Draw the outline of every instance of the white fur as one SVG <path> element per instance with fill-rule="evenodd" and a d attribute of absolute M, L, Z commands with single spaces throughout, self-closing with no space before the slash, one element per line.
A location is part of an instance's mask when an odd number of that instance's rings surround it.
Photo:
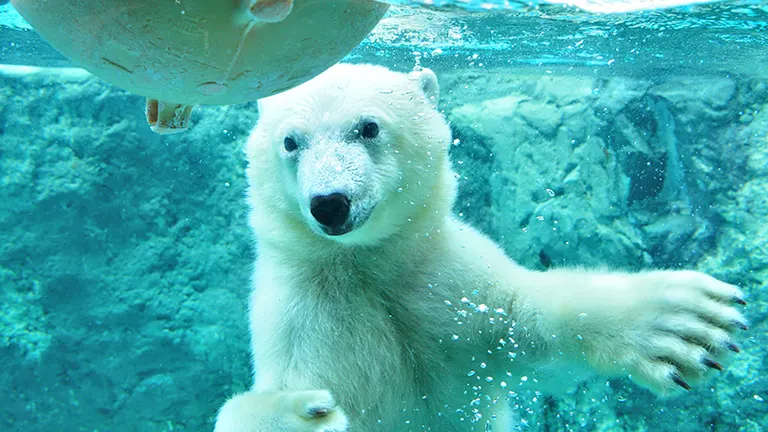
<path fill-rule="evenodd" d="M 260 103 L 260 120 L 247 145 L 252 226 L 259 239 L 250 312 L 255 375 L 254 389 L 227 402 L 218 415 L 216 432 L 325 431 L 343 429 L 348 418 L 350 431 L 484 431 L 488 420 L 496 431 L 506 431 L 508 419 L 505 384 L 518 385 L 521 374 L 536 378 L 545 386 L 563 389 L 584 376 L 576 371 L 587 369 L 607 375 L 626 375 L 662 396 L 682 389 L 671 380 L 674 372 L 690 383 L 706 375 L 703 357 L 721 355 L 742 315 L 728 304 L 742 293 L 735 287 L 696 272 L 657 271 L 634 274 L 563 270 L 535 272 L 520 267 L 489 239 L 451 216 L 456 183 L 446 154 L 451 132 L 436 108 L 439 89 L 434 74 L 428 70 L 406 75 L 367 65 L 338 65 L 310 82 Z M 332 238 L 319 229 L 308 210 L 311 194 L 341 191 L 352 196 L 352 216 L 361 222 L 350 233 Z M 380 127 L 380 136 L 371 143 L 355 137 L 355 126 L 361 117 L 375 119 Z M 289 155 L 282 146 L 287 134 L 298 138 L 300 150 Z M 312 418 L 318 408 L 329 415 Z"/>

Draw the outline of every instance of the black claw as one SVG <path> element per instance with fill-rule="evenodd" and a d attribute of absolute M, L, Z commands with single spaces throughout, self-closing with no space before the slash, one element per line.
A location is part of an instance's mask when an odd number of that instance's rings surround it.
<path fill-rule="evenodd" d="M 747 325 L 745 323 L 738 321 L 737 321 L 733 323 L 742 330 L 746 331 L 749 329 Z"/>
<path fill-rule="evenodd" d="M 310 409 L 309 410 L 309 417 L 312 418 L 321 418 L 325 417 L 329 414 L 329 410 L 326 408 L 312 408 Z"/>
<path fill-rule="evenodd" d="M 735 303 L 746 306 L 747 304 L 748 303 L 744 300 L 738 297 L 735 297 L 733 300 Z"/>
<path fill-rule="evenodd" d="M 732 343 L 728 342 L 730 343 L 727 343 L 727 348 L 732 351 L 736 353 L 740 353 L 740 349 L 736 344 Z"/>
<path fill-rule="evenodd" d="M 723 371 L 724 367 L 719 363 L 708 358 L 704 358 L 702 361 L 703 364 L 708 367 L 719 371 Z"/>
<path fill-rule="evenodd" d="M 690 385 L 683 380 L 679 375 L 675 374 L 670 378 L 678 385 L 688 391 L 692 390 L 691 389 Z"/>

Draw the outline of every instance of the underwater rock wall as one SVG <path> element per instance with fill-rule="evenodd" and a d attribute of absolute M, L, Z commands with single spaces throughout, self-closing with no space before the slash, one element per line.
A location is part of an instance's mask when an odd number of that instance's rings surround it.
<path fill-rule="evenodd" d="M 527 266 L 606 264 L 621 268 L 689 266 L 715 247 L 716 226 L 724 218 L 714 200 L 747 178 L 748 139 L 740 133 L 745 106 L 766 96 L 749 88 L 738 89 L 735 81 L 724 79 L 669 79 L 660 84 L 620 78 L 607 80 L 588 77 L 520 77 L 499 72 L 486 74 L 457 74 L 454 81 L 477 83 L 473 91 L 455 91 L 448 110 L 458 137 L 470 137 L 470 149 L 464 151 L 460 142 L 453 150 L 456 162 L 481 166 L 491 181 L 479 182 L 476 174 L 467 180 L 463 191 L 477 197 L 483 193 L 472 188 L 486 187 L 484 198 L 492 207 L 480 223 Z M 459 205 L 459 209 L 478 206 L 472 199 Z"/>
<path fill-rule="evenodd" d="M 252 239 L 246 226 L 241 142 L 254 123 L 256 107 L 201 109 L 196 116 L 194 133 L 161 138 L 148 130 L 143 114 L 144 101 L 74 71 L 25 75 L 0 74 L 0 304 L 0 388 L 0 429 L 8 431 L 129 431 L 208 430 L 216 409 L 229 393 L 248 386 L 249 366 L 245 313 L 252 258 Z"/>
<path fill-rule="evenodd" d="M 255 106 L 198 108 L 190 133 L 161 137 L 148 131 L 143 115 L 144 101 L 74 70 L 21 74 L 6 69 L 0 76 L 0 302 L 0 387 L 10 390 L 0 396 L 0 429 L 11 431 L 54 430 L 111 431 L 209 431 L 217 408 L 229 394 L 247 388 L 250 378 L 246 316 L 246 302 L 254 245 L 246 223 L 242 145 L 257 116 Z M 765 83 L 719 78 L 672 78 L 650 81 L 622 78 L 523 76 L 497 70 L 442 73 L 438 71 L 443 87 L 443 106 L 457 139 L 450 148 L 461 181 L 457 212 L 500 242 L 512 257 L 532 268 L 572 265 L 603 265 L 617 268 L 694 267 L 745 287 L 750 294 L 750 331 L 741 343 L 743 351 L 724 376 L 680 399 L 662 402 L 624 380 L 589 382 L 562 399 L 533 395 L 521 384 L 515 403 L 530 430 L 757 430 L 768 421 L 768 365 L 760 351 L 767 345 L 765 297 L 760 292 L 768 275 L 768 93 Z"/>

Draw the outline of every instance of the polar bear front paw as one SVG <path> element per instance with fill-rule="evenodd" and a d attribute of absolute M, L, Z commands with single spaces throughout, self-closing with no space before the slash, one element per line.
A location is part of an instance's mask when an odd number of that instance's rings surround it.
<path fill-rule="evenodd" d="M 611 310 L 603 316 L 609 321 L 601 324 L 602 329 L 595 334 L 586 353 L 590 362 L 601 370 L 628 373 L 632 380 L 660 395 L 671 395 L 691 388 L 689 384 L 703 380 L 711 371 L 724 369 L 721 363 L 729 352 L 740 352 L 733 340 L 735 332 L 748 329 L 744 316 L 732 305 L 737 304 L 745 305 L 742 292 L 736 287 L 696 271 L 658 271 L 627 276 L 629 283 L 618 283 L 618 287 L 602 305 Z M 619 331 L 612 334 L 611 327 Z"/>
<path fill-rule="evenodd" d="M 251 391 L 238 395 L 227 401 L 218 414 L 215 428 L 215 432 L 345 432 L 348 428 L 348 421 L 342 409 L 338 406 L 329 392 L 324 390 L 315 391 L 283 392 L 259 392 Z"/>

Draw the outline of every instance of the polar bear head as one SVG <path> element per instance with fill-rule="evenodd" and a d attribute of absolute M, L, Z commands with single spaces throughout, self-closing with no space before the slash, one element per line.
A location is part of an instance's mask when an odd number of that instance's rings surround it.
<path fill-rule="evenodd" d="M 427 68 L 408 74 L 394 72 L 379 66 L 339 64 L 303 85 L 258 102 L 260 117 L 247 146 L 250 185 L 251 223 L 260 238 L 290 241 L 312 238 L 352 245 L 371 245 L 394 234 L 428 229 L 451 210 L 455 186 L 446 150 L 450 140 L 450 129 L 436 108 L 439 96 L 439 88 L 435 74 Z"/>

